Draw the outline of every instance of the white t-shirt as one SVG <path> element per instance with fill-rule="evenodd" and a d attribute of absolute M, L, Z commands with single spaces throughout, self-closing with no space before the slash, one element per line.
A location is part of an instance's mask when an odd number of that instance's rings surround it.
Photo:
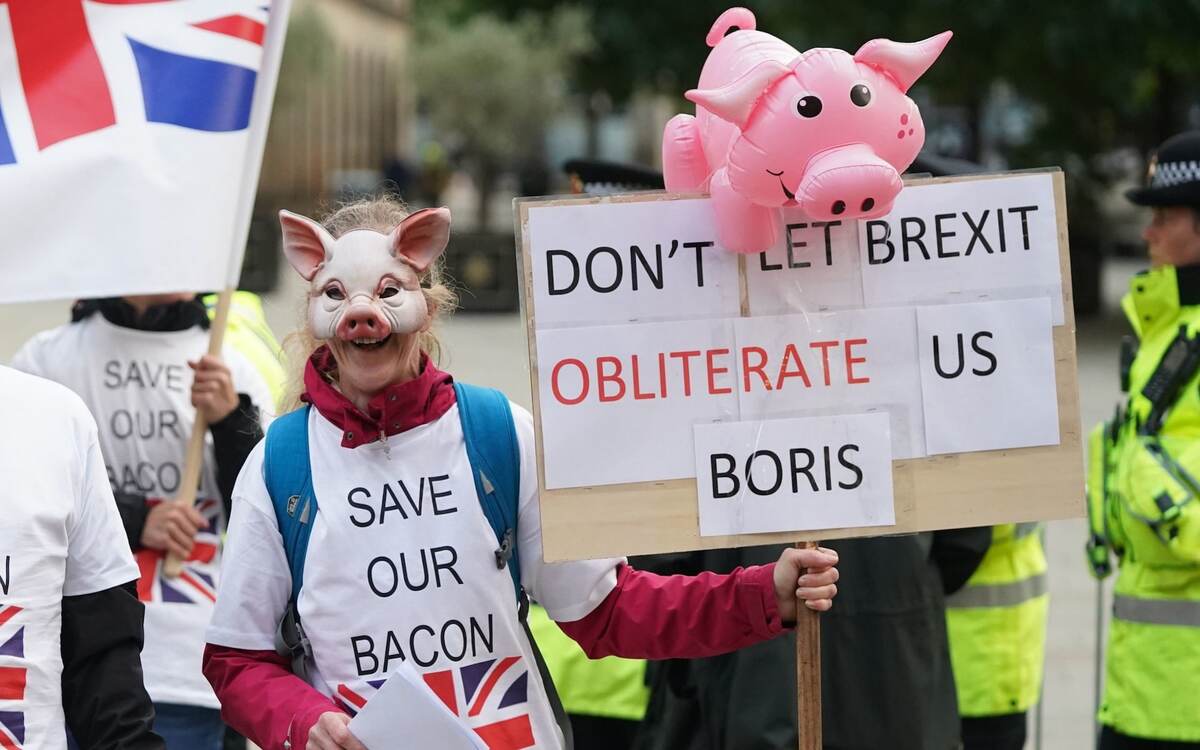
<path fill-rule="evenodd" d="M 167 500 L 179 494 L 186 449 L 196 414 L 189 397 L 193 373 L 186 364 L 207 352 L 209 333 L 197 327 L 175 332 L 149 332 L 115 326 L 97 314 L 82 321 L 39 333 L 22 347 L 13 360 L 14 367 L 65 385 L 82 398 L 99 424 L 100 445 L 112 489 Z M 226 521 L 218 488 L 211 435 L 208 436 L 196 507 L 210 524 L 198 533 L 193 551 L 180 576 L 171 580 L 161 575 L 163 551 L 144 549 L 134 554 L 141 573 L 138 586 L 139 596 L 146 605 L 145 642 L 142 658 L 146 687 L 153 701 L 218 708 L 219 703 L 201 672 L 204 632 L 210 619 L 218 581 L 221 537 Z M 253 366 L 233 348 L 225 347 L 223 359 L 231 371 L 236 390 L 249 395 L 256 406 L 267 409 L 273 406 L 269 389 Z"/>
<path fill-rule="evenodd" d="M 61 598 L 90 594 L 133 581 L 138 576 L 107 481 L 94 422 L 79 398 L 59 385 L 0 366 L 0 509 L 4 515 L 0 525 L 0 746 L 59 750 L 66 747 L 61 691 Z"/>
<path fill-rule="evenodd" d="M 439 419 L 379 442 L 350 449 L 340 447 L 341 431 L 312 408 L 309 429 L 314 490 L 319 504 L 308 547 L 298 611 L 315 654 L 314 686 L 353 714 L 406 659 L 438 696 L 494 748 L 560 748 L 563 744 L 529 645 L 519 622 L 509 570 L 497 568 L 493 554 L 498 542 L 476 496 L 457 405 Z M 238 479 L 221 592 L 208 636 L 211 643 L 242 649 L 270 650 L 291 591 L 291 579 L 273 507 L 262 477 L 263 444 L 252 453 Z M 615 587 L 617 559 L 545 564 L 542 554 L 532 419 L 527 411 L 513 405 L 521 456 L 518 542 L 523 586 L 556 620 L 573 621 L 589 614 Z"/>

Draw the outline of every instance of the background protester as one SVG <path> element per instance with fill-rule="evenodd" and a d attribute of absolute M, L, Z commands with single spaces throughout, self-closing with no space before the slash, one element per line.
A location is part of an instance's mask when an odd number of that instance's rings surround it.
<path fill-rule="evenodd" d="M 199 670 L 206 629 L 218 588 L 221 536 L 224 531 L 234 482 L 248 453 L 261 436 L 260 409 L 274 412 L 270 387 L 256 367 L 235 348 L 227 347 L 222 358 L 207 356 L 209 314 L 198 297 L 183 293 L 83 301 L 75 306 L 70 324 L 38 334 L 16 353 L 14 367 L 59 382 L 80 395 L 100 426 L 99 442 L 125 530 L 141 573 L 136 592 L 146 606 L 146 643 L 143 659 L 146 687 L 157 707 L 158 729 L 173 750 L 214 750 L 222 746 L 223 726 L 216 697 Z M 197 411 L 207 418 L 210 435 L 194 507 L 165 502 L 180 493 L 186 447 Z M 167 553 L 186 560 L 177 578 L 164 577 L 162 567 Z"/>
<path fill-rule="evenodd" d="M 67 728 L 86 750 L 157 750 L 165 745 L 151 730 L 155 712 L 143 685 L 140 660 L 143 608 L 134 591 L 138 570 L 124 541 L 101 455 L 95 423 L 80 400 L 63 387 L 0 366 L 0 476 L 4 477 L 0 495 L 5 520 L 0 525 L 0 747 L 61 750 L 67 746 Z"/>

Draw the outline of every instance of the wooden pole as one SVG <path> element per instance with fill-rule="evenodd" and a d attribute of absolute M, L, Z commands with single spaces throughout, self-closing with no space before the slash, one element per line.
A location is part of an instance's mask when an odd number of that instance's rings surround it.
<path fill-rule="evenodd" d="M 796 622 L 795 626 L 798 712 L 797 722 L 799 742 L 799 750 L 822 750 L 821 646 L 819 613 L 808 608 L 798 597 Z M 797 543 L 796 548 L 816 548 L 817 542 Z"/>
<path fill-rule="evenodd" d="M 208 427 L 207 420 L 197 411 L 187 450 L 179 495 L 172 501 L 187 505 L 194 505 L 199 487 L 200 476 L 204 461 L 204 451 Z M 219 357 L 222 351 L 224 335 L 227 324 L 234 289 L 225 289 L 218 297 L 214 316 L 210 328 L 208 354 Z M 169 578 L 176 578 L 182 570 L 183 560 L 173 555 L 168 555 L 163 566 L 163 575 Z"/>

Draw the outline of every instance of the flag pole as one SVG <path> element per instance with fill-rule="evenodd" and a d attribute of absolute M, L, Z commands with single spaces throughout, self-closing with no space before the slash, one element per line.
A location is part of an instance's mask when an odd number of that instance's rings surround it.
<path fill-rule="evenodd" d="M 796 676 L 798 711 L 797 715 L 798 743 L 799 750 L 822 750 L 822 702 L 820 622 L 819 613 L 808 608 L 803 599 L 797 597 L 797 607 L 795 628 L 796 644 Z M 804 542 L 796 544 L 797 548 L 817 548 L 817 542 Z"/>
<path fill-rule="evenodd" d="M 292 0 L 272 0 L 263 47 L 263 55 L 252 101 L 252 114 L 246 152 L 246 164 L 239 190 L 239 198 L 224 289 L 219 294 L 210 330 L 208 354 L 217 357 L 221 355 L 232 299 L 241 272 L 275 94 L 277 86 Z M 207 420 L 197 412 L 187 448 L 180 492 L 174 501 L 187 505 L 194 505 L 203 464 L 205 441 L 208 428 Z M 183 560 L 169 554 L 163 564 L 163 574 L 169 578 L 177 577 L 182 570 Z"/>

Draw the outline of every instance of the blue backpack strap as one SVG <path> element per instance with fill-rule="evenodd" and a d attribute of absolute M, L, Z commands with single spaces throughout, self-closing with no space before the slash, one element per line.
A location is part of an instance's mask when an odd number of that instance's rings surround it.
<path fill-rule="evenodd" d="M 506 396 L 498 390 L 455 382 L 454 386 L 468 455 L 476 489 L 483 511 L 496 535 L 499 546 L 495 553 L 497 567 L 508 567 L 519 602 L 521 598 L 520 560 L 517 551 L 517 528 L 520 476 L 520 450 L 510 405 Z"/>
<path fill-rule="evenodd" d="M 264 482 L 272 501 L 292 579 L 291 604 L 296 602 L 302 587 L 304 565 L 308 543 L 317 509 L 317 499 L 313 491 L 309 447 L 308 421 L 310 405 L 281 416 L 273 421 L 267 431 L 263 469 Z"/>

